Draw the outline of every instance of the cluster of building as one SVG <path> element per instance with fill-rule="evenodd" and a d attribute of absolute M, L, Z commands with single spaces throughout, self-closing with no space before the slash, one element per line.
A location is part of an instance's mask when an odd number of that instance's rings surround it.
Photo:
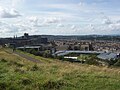
<path fill-rule="evenodd" d="M 83 40 L 78 40 L 80 41 L 76 40 L 69 40 L 71 41 L 63 40 L 58 40 L 60 41 L 55 41 L 55 43 L 57 47 L 56 46 L 57 50 L 74 50 L 89 51 L 97 51 L 112 52 L 120 52 L 120 42 L 105 41 L 97 41 Z"/>
<path fill-rule="evenodd" d="M 42 37 L 41 35 L 29 35 L 28 33 L 24 33 L 24 36 L 19 37 L 15 36 L 13 37 L 15 38 L 1 38 L 0 41 L 0 45 L 4 45 L 8 47 L 11 47 L 19 49 L 35 49 L 35 50 L 40 52 L 41 51 L 50 50 L 51 52 L 51 54 L 53 54 L 58 51 L 75 51 L 73 52 L 79 51 L 81 54 L 81 51 L 87 52 L 88 54 L 88 51 L 92 51 L 90 53 L 92 52 L 93 54 L 94 51 L 99 53 L 100 52 L 107 52 L 116 53 L 116 54 L 120 53 L 120 42 L 118 41 L 114 41 L 96 40 L 98 41 L 94 40 L 93 41 L 91 40 L 77 40 L 73 39 L 69 40 L 65 39 L 54 40 L 54 37 L 52 41 L 48 40 L 50 39 L 46 37 Z"/>
<path fill-rule="evenodd" d="M 94 51 L 94 49 L 91 43 L 89 42 L 84 42 L 72 40 L 69 41 L 65 40 L 58 40 L 60 41 L 55 41 L 55 43 L 57 51 L 62 50 L 75 50 L 88 51 Z"/>
<path fill-rule="evenodd" d="M 55 53 L 59 56 L 63 55 L 63 56 L 70 53 L 75 53 L 79 55 L 82 54 L 95 54 L 99 55 L 97 57 L 101 59 L 106 60 L 116 59 L 120 57 L 120 42 L 112 41 L 104 41 L 98 40 L 100 41 L 83 40 L 58 40 L 60 41 L 55 41 L 56 46 L 56 50 L 59 51 Z"/>
<path fill-rule="evenodd" d="M 2 39 L 4 38 L 0 39 L 0 45 L 5 45 L 9 47 L 12 46 L 16 47 L 29 46 L 34 46 L 42 44 L 47 44 L 48 43 L 48 39 L 47 38 L 43 38 L 40 36 L 35 35 L 31 36 L 30 37 L 28 33 L 24 33 L 24 36 L 19 37 L 15 36 L 13 37 L 15 38 L 6 38 Z"/>

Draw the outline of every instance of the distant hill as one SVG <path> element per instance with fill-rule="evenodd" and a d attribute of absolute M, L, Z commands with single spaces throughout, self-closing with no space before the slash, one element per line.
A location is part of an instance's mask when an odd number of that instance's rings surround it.
<path fill-rule="evenodd" d="M 73 40 L 71 39 L 78 40 L 107 40 L 111 41 L 112 40 L 116 41 L 120 41 L 120 35 L 73 35 L 69 36 L 59 35 L 41 35 L 41 37 L 45 37 L 49 39 L 50 40 Z"/>

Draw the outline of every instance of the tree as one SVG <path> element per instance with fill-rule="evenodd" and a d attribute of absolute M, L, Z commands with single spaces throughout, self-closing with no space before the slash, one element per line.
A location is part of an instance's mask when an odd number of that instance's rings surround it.
<path fill-rule="evenodd" d="M 44 50 L 43 57 L 47 58 L 52 56 L 51 55 L 50 50 L 46 50 L 45 52 Z"/>
<path fill-rule="evenodd" d="M 68 50 L 73 50 L 71 45 L 69 45 L 68 48 Z"/>
<path fill-rule="evenodd" d="M 74 50 L 79 50 L 81 49 L 77 46 L 74 46 Z"/>

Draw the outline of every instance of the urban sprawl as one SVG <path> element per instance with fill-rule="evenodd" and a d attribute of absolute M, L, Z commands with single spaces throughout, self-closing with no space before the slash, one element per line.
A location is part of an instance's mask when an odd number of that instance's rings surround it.
<path fill-rule="evenodd" d="M 28 52 L 33 54 L 42 56 L 47 57 L 58 57 L 61 59 L 65 59 L 71 61 L 69 60 L 76 61 L 85 62 L 87 58 L 85 57 L 87 56 L 82 56 L 81 58 L 81 55 L 90 55 L 88 56 L 96 55 L 97 58 L 106 61 L 115 60 L 119 58 L 120 56 L 120 36 L 112 36 L 92 35 L 74 36 L 65 36 L 43 35 L 29 35 L 28 33 L 24 33 L 24 35 L 20 37 L 15 36 L 12 38 L 2 38 L 0 39 L 0 43 L 1 47 L 4 47 L 11 48 L 14 50 L 20 50 Z M 84 57 L 84 60 L 83 58 Z"/>

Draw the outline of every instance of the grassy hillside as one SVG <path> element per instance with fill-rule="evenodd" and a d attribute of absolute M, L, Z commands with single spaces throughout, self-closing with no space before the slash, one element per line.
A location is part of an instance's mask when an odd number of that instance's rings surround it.
<path fill-rule="evenodd" d="M 8 53 L 2 49 L 0 51 L 0 90 L 119 90 L 120 88 L 120 70 L 118 67 L 117 69 L 113 68 L 101 67 L 85 65 L 73 63 L 65 62 L 61 62 L 57 60 L 56 61 L 48 59 L 45 60 L 45 58 L 37 57 L 39 59 L 45 63 L 42 63 L 38 64 L 29 61 L 12 53 Z M 50 61 L 50 62 L 47 61 L 51 60 Z"/>

